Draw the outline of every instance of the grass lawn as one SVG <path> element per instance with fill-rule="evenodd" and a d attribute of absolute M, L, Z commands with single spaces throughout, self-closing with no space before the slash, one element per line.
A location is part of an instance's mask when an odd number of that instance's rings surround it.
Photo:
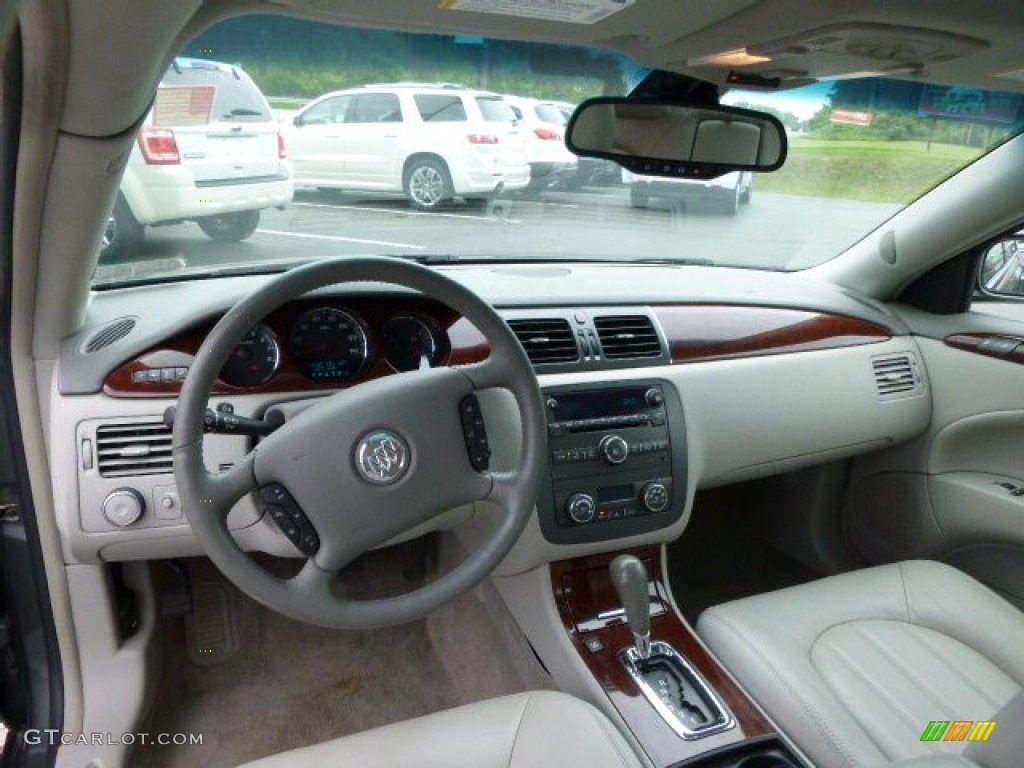
<path fill-rule="evenodd" d="M 984 152 L 981 148 L 932 143 L 930 149 L 925 142 L 835 141 L 797 137 L 790 140 L 788 160 L 781 169 L 773 173 L 759 174 L 755 182 L 757 190 L 810 196 L 884 202 L 908 203 Z"/>

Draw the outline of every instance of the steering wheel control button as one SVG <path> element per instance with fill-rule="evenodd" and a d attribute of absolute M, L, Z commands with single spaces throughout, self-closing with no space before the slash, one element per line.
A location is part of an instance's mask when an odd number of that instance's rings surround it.
<path fill-rule="evenodd" d="M 310 557 L 316 554 L 320 545 L 319 536 L 295 500 L 282 485 L 275 483 L 261 487 L 260 496 L 264 503 L 264 509 L 278 527 L 303 555 Z"/>
<path fill-rule="evenodd" d="M 598 445 L 598 449 L 606 462 L 613 465 L 621 464 L 628 458 L 629 452 L 629 446 L 625 439 L 618 435 L 613 434 L 603 436 Z"/>
<path fill-rule="evenodd" d="M 135 488 L 123 487 L 114 490 L 107 495 L 102 504 L 102 511 L 106 520 L 113 525 L 122 528 L 128 527 L 138 521 L 142 516 L 145 510 L 145 501 L 142 495 Z"/>
<path fill-rule="evenodd" d="M 566 503 L 566 511 L 571 519 L 578 524 L 585 524 L 591 522 L 594 518 L 597 510 L 597 506 L 594 499 L 591 495 L 584 493 L 574 493 L 568 499 Z"/>
<path fill-rule="evenodd" d="M 355 464 L 360 477 L 367 482 L 376 485 L 390 485 L 400 480 L 407 472 L 410 464 L 411 450 L 406 441 L 395 432 L 389 429 L 377 429 L 365 435 L 357 442 L 355 450 Z"/>
<path fill-rule="evenodd" d="M 651 482 L 644 487 L 641 494 L 641 500 L 644 508 L 653 513 L 663 512 L 669 505 L 670 497 L 667 487 L 663 483 L 657 482 Z"/>
<path fill-rule="evenodd" d="M 460 401 L 460 416 L 467 450 L 471 466 L 478 471 L 485 471 L 489 468 L 490 450 L 484 421 L 478 400 L 475 395 L 470 394 Z"/>

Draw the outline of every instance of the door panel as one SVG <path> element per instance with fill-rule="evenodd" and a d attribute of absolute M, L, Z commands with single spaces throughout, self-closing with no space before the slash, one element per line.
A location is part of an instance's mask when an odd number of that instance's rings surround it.
<path fill-rule="evenodd" d="M 344 152 L 343 133 L 346 111 L 351 100 L 350 96 L 339 96 L 322 101 L 314 105 L 300 115 L 299 122 L 289 129 L 287 136 L 288 148 L 296 181 L 307 183 L 337 183 L 343 180 L 343 164 Z"/>
<path fill-rule="evenodd" d="M 371 93 L 356 97 L 345 128 L 345 143 L 346 151 L 344 163 L 345 174 L 351 182 L 365 189 L 401 189 L 401 182 L 395 169 L 400 135 L 406 128 L 402 119 L 402 112 L 398 96 L 390 93 Z"/>
<path fill-rule="evenodd" d="M 872 564 L 919 557 L 939 559 L 963 569 L 1024 608 L 1024 354 L 1018 355 L 1011 342 L 1001 340 L 982 349 L 959 343 L 964 335 L 1019 337 L 1024 344 L 1024 323 L 986 311 L 943 317 L 900 308 L 899 312 L 919 337 L 919 345 L 932 387 L 933 415 L 927 432 L 912 442 L 855 461 L 844 514 L 846 530 L 853 546 Z"/>

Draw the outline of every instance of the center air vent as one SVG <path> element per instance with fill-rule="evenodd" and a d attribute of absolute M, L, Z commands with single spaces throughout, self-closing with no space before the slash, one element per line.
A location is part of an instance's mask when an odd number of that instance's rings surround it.
<path fill-rule="evenodd" d="M 916 358 L 910 353 L 872 358 L 873 371 L 878 393 L 881 399 L 889 399 L 899 396 L 907 396 L 919 392 L 922 388 L 923 384 Z"/>
<path fill-rule="evenodd" d="M 657 333 L 650 318 L 642 315 L 596 316 L 594 322 L 604 355 L 609 360 L 644 358 L 656 358 L 661 356 L 662 350 Z"/>
<path fill-rule="evenodd" d="M 514 319 L 507 322 L 523 346 L 531 362 L 535 364 L 570 363 L 579 360 L 579 352 L 574 335 L 567 320 L 562 318 L 552 318 L 548 319 Z"/>
<path fill-rule="evenodd" d="M 121 477 L 173 473 L 172 438 L 170 428 L 160 421 L 141 422 L 99 426 L 96 431 L 98 467 L 100 475 L 106 477 Z"/>

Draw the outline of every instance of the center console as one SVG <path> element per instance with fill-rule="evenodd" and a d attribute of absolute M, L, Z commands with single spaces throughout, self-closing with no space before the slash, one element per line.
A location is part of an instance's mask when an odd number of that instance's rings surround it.
<path fill-rule="evenodd" d="M 552 586 L 559 614 L 572 645 L 655 768 L 800 768 L 804 765 L 761 711 L 715 659 L 676 612 L 668 594 L 658 547 L 648 546 L 625 553 L 610 553 L 557 562 L 551 565 Z M 637 567 L 626 585 L 614 576 L 624 559 Z"/>
<path fill-rule="evenodd" d="M 542 533 L 551 543 L 572 544 L 610 540 L 659 530 L 674 523 L 683 515 L 686 499 L 686 439 L 683 410 L 675 387 L 661 380 L 647 380 L 600 386 L 564 386 L 544 389 L 548 423 L 549 462 L 546 492 L 538 505 Z"/>

